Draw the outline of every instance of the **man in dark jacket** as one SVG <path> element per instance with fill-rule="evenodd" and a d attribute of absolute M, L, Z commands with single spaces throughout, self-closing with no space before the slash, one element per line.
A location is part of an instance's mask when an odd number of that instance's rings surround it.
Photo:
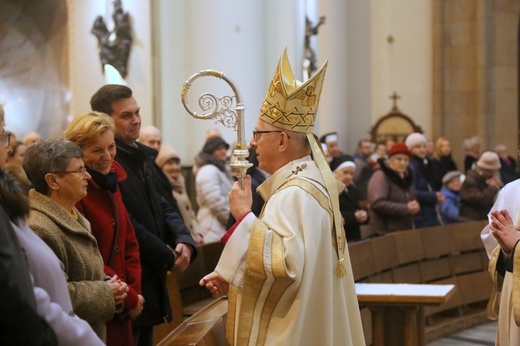
<path fill-rule="evenodd" d="M 132 90 L 126 86 L 109 84 L 102 87 L 91 97 L 91 110 L 103 112 L 111 116 L 116 126 L 116 139 L 117 153 L 115 159 L 126 170 L 128 178 L 119 184 L 124 202 L 133 224 L 139 244 L 142 270 L 142 290 L 145 301 L 143 312 L 133 323 L 135 345 L 153 345 L 153 326 L 172 319 L 166 283 L 166 275 L 169 270 L 185 270 L 196 255 L 195 243 L 181 217 L 163 197 L 159 194 L 153 181 L 155 175 L 153 158 L 157 154 L 154 150 L 136 141 L 139 137 L 141 122 L 140 109 L 132 94 Z"/>

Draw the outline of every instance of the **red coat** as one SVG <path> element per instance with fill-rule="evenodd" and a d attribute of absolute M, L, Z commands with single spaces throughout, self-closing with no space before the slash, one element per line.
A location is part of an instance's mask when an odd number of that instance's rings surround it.
<path fill-rule="evenodd" d="M 119 187 L 114 194 L 101 188 L 91 179 L 89 183 L 87 196 L 77 203 L 76 208 L 90 221 L 92 233 L 97 240 L 99 249 L 105 265 L 105 274 L 112 276 L 116 274 L 123 281 L 127 283 L 130 289 L 127 297 L 124 301 L 124 311 L 134 308 L 138 302 L 138 294 L 141 294 L 141 269 L 138 244 L 133 227 L 123 202 Z M 111 321 L 107 323 L 107 345 L 133 345 L 133 341 L 131 321 L 127 318 L 119 318 L 125 315 L 118 315 Z M 116 222 L 115 221 L 116 214 L 114 210 L 114 202 L 117 208 L 119 223 L 119 228 L 116 247 L 111 267 L 107 266 L 113 242 Z M 127 178 L 126 172 L 115 160 L 112 165 L 111 170 L 117 173 L 118 183 Z"/>

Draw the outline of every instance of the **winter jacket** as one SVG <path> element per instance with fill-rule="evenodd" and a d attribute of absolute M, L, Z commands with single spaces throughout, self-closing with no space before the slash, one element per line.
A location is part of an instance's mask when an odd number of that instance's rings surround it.
<path fill-rule="evenodd" d="M 434 168 L 430 159 L 426 158 L 422 159 L 415 155 L 409 161 L 409 166 L 412 172 L 416 197 L 420 205 L 420 212 L 414 216 L 415 227 L 419 228 L 440 225 L 441 223 L 440 216 L 437 212 L 436 206 L 437 202 L 437 195 L 435 191 L 433 191 L 432 185 L 434 174 Z"/>
<path fill-rule="evenodd" d="M 166 282 L 166 272 L 174 266 L 174 256 L 168 245 L 174 249 L 178 243 L 187 244 L 192 251 L 191 261 L 195 258 L 196 254 L 195 244 L 190 233 L 179 214 L 175 212 L 170 204 L 157 192 L 153 182 L 153 175 L 152 171 L 154 166 L 151 149 L 137 142 L 130 146 L 124 144 L 116 139 L 117 153 L 115 159 L 123 168 L 127 174 L 127 179 L 121 181 L 119 185 L 125 206 L 132 222 L 139 246 L 142 273 L 141 284 L 142 294 L 145 300 L 144 308 L 140 316 L 132 322 L 134 326 L 151 326 L 164 323 L 164 319 L 171 321 L 172 317 Z"/>
<path fill-rule="evenodd" d="M 92 178 L 88 183 L 87 195 L 76 204 L 77 209 L 90 221 L 92 233 L 97 240 L 100 252 L 103 258 L 105 274 L 111 277 L 116 275 L 129 286 L 129 292 L 124 301 L 124 307 L 123 314 L 107 323 L 107 345 L 133 345 L 131 322 L 124 314 L 129 310 L 135 308 L 138 302 L 138 294 L 141 294 L 141 266 L 139 256 L 139 248 L 134 230 L 123 202 L 119 188 L 113 193 L 109 190 L 101 188 Z M 111 172 L 117 176 L 116 184 L 126 180 L 127 174 L 115 160 L 112 165 Z M 112 263 L 108 266 L 114 240 L 117 225 L 117 236 Z"/>
<path fill-rule="evenodd" d="M 210 154 L 200 153 L 199 160 L 202 156 L 206 160 L 201 160 L 202 164 L 196 176 L 196 189 L 197 201 L 199 208 L 197 214 L 201 234 L 205 243 L 219 241 L 226 232 L 226 227 L 230 212 L 228 198 L 228 194 L 232 187 L 233 181 L 232 177 L 228 174 L 224 166 L 217 162 L 213 158 Z"/>
<path fill-rule="evenodd" d="M 403 178 L 396 172 L 389 167 L 386 159 L 378 159 L 380 169 L 375 171 L 370 180 L 368 187 L 368 196 L 370 216 L 369 226 L 373 234 L 382 234 L 400 230 L 406 230 L 414 228 L 413 217 L 408 212 L 408 208 L 407 203 L 415 199 L 415 191 L 413 185 L 413 180 L 410 169 L 408 168 Z"/>

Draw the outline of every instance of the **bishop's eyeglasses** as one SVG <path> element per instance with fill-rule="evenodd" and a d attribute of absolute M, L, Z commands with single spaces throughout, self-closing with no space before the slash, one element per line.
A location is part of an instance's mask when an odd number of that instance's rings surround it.
<path fill-rule="evenodd" d="M 279 130 L 255 130 L 251 133 L 253 134 L 253 139 L 256 141 L 258 141 L 260 137 L 259 134 L 276 133 L 286 133 L 286 134 L 289 139 L 291 138 L 285 131 Z"/>

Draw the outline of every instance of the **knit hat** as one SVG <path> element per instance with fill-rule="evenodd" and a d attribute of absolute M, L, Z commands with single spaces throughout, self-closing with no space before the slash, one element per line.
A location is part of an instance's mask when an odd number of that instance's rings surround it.
<path fill-rule="evenodd" d="M 354 167 L 354 169 L 356 165 L 355 165 L 353 157 L 349 155 L 341 155 L 341 156 L 334 158 L 330 163 L 330 167 L 333 172 L 335 172 L 345 167 Z"/>
<path fill-rule="evenodd" d="M 412 157 L 412 154 L 408 148 L 408 146 L 401 142 L 397 142 L 393 144 L 388 154 L 388 157 L 392 157 L 393 155 L 400 154 L 407 155 L 408 157 Z"/>
<path fill-rule="evenodd" d="M 158 166 L 161 167 L 170 159 L 173 158 L 177 158 L 180 162 L 180 158 L 176 150 L 172 147 L 168 145 L 163 144 L 161 147 L 157 157 L 155 161 Z"/>
<path fill-rule="evenodd" d="M 214 136 L 216 137 L 212 137 L 208 138 L 208 139 L 204 145 L 202 150 L 203 152 L 208 154 L 212 154 L 214 150 L 218 148 L 220 145 L 224 145 L 227 149 L 229 149 L 229 145 L 222 137 Z"/>
<path fill-rule="evenodd" d="M 460 177 L 463 173 L 459 171 L 450 171 L 443 176 L 442 180 L 442 184 L 445 185 L 449 183 L 452 179 L 456 177 Z"/>
<path fill-rule="evenodd" d="M 501 167 L 499 157 L 495 152 L 487 151 L 483 153 L 482 153 L 479 159 L 476 164 L 478 168 L 482 169 L 493 170 L 499 170 Z"/>
<path fill-rule="evenodd" d="M 416 146 L 423 143 L 427 143 L 427 139 L 426 138 L 423 134 L 415 132 L 408 135 L 405 141 L 405 143 L 409 150 L 410 150 Z"/>

